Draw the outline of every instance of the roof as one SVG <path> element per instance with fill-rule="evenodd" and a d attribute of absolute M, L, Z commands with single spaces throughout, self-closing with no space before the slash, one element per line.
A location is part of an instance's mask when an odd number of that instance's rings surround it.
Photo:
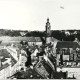
<path fill-rule="evenodd" d="M 21 41 L 34 42 L 41 42 L 45 40 L 45 37 L 20 37 L 22 36 L 15 37 L 5 36 L 1 36 L 0 39 L 2 41 Z M 60 41 L 54 38 L 55 37 L 50 37 L 50 41 L 54 41 L 52 42 L 56 41 Z"/>
<path fill-rule="evenodd" d="M 56 79 L 62 79 L 60 78 L 66 79 L 66 75 L 67 77 L 66 72 L 53 72 L 53 78 Z"/>
<path fill-rule="evenodd" d="M 3 57 L 1 60 L 1 62 L 5 62 L 7 59 L 5 58 L 10 58 L 11 56 L 11 60 L 12 66 L 17 62 L 13 57 L 13 56 L 9 54 L 9 52 L 5 49 L 1 49 L 0 52 L 0 56 L 4 56 Z M 0 70 L 7 68 L 9 65 L 9 63 L 4 63 L 6 64 L 2 64 L 2 67 L 1 65 Z"/>
<path fill-rule="evenodd" d="M 48 37 L 51 42 L 57 41 L 61 41 L 53 37 Z M 45 39 L 45 37 L 42 38 Z"/>
<path fill-rule="evenodd" d="M 38 73 L 46 79 L 47 77 L 50 78 L 51 77 L 50 73 L 51 74 L 53 70 L 50 65 L 49 63 L 48 65 L 48 62 L 44 60 L 42 60 L 38 62 L 34 67 L 34 68 L 36 71 Z"/>
<path fill-rule="evenodd" d="M 9 52 L 5 49 L 1 49 L 0 52 L 0 56 L 3 56 L 5 58 L 9 58 L 10 56 L 9 57 Z"/>
<path fill-rule="evenodd" d="M 37 73 L 34 69 L 29 68 L 25 71 L 21 71 L 16 73 L 12 76 L 9 78 L 11 79 L 11 77 L 16 77 L 14 78 L 21 79 L 44 79 L 42 76 Z"/>
<path fill-rule="evenodd" d="M 41 38 L 39 37 L 20 37 L 22 36 L 15 37 L 3 36 L 1 38 L 0 36 L 0 40 L 3 41 L 21 41 L 34 42 L 42 42 Z"/>
<path fill-rule="evenodd" d="M 51 41 L 59 41 L 59 40 L 53 37 L 51 37 Z"/>
<path fill-rule="evenodd" d="M 77 42 L 67 41 L 61 41 L 57 43 L 56 48 L 80 48 L 79 44 Z"/>
<path fill-rule="evenodd" d="M 7 62 L 6 64 L 4 64 L 1 68 L 0 66 L 0 71 L 3 69 L 7 68 L 9 65 Z"/>
<path fill-rule="evenodd" d="M 35 41 L 38 42 L 42 42 L 42 41 L 40 37 L 35 37 Z"/>

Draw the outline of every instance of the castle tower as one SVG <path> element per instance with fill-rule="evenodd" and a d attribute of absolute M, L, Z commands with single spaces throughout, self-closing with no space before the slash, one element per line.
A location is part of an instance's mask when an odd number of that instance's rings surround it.
<path fill-rule="evenodd" d="M 50 29 L 51 30 L 50 22 L 49 21 L 49 17 L 47 20 L 46 27 L 45 25 L 46 29 L 46 37 L 49 37 L 51 33 Z"/>

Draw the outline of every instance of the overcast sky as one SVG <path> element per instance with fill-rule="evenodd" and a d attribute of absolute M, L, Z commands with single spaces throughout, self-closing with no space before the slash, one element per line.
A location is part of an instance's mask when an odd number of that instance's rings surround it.
<path fill-rule="evenodd" d="M 45 24 L 48 17 L 50 19 L 51 27 L 52 30 L 70 29 L 80 29 L 80 0 L 0 0 L 0 29 L 8 29 L 23 30 L 38 30 L 42 31 L 40 30 L 45 30 Z"/>

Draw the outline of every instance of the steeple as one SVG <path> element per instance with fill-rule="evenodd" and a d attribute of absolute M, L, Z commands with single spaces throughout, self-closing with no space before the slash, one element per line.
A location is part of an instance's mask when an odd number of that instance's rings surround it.
<path fill-rule="evenodd" d="M 51 42 L 51 36 L 50 38 L 51 32 L 51 28 L 49 20 L 49 18 L 47 18 L 47 20 L 45 28 L 46 34 L 45 38 L 46 44 Z"/>
<path fill-rule="evenodd" d="M 46 29 L 46 36 L 50 36 L 51 31 L 49 30 L 51 30 L 50 21 L 49 23 L 49 18 L 47 18 Z"/>

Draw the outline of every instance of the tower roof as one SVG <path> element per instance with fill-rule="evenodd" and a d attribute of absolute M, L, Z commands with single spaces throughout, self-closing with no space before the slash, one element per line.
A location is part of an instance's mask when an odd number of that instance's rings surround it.
<path fill-rule="evenodd" d="M 50 25 L 49 18 L 47 18 L 46 26 L 49 26 L 47 25 L 51 26 Z"/>
<path fill-rule="evenodd" d="M 49 22 L 49 18 L 47 18 L 47 22 Z"/>

